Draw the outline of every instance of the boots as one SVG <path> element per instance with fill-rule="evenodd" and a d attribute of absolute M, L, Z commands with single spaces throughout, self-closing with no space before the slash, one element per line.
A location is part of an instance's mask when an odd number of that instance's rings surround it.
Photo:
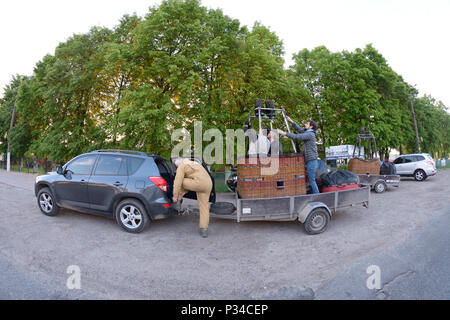
<path fill-rule="evenodd" d="M 208 236 L 208 229 L 206 228 L 200 228 L 199 230 L 200 234 L 203 238 L 207 238 Z"/>

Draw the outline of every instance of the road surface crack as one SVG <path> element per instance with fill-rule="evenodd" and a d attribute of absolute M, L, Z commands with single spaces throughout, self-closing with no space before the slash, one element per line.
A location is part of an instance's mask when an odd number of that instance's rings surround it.
<path fill-rule="evenodd" d="M 416 272 L 411 270 L 408 270 L 408 271 L 401 273 L 396 276 L 391 280 L 389 282 L 385 283 L 381 289 L 377 291 L 376 296 L 379 299 L 387 299 L 390 295 L 388 291 L 390 286 L 395 283 L 399 281 L 399 280 L 416 274 Z"/>

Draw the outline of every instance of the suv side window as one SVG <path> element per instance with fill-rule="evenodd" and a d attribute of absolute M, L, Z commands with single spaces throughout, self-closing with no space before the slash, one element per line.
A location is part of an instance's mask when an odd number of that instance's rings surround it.
<path fill-rule="evenodd" d="M 130 175 L 130 176 L 137 172 L 137 171 L 141 166 L 144 161 L 144 159 L 140 158 L 128 157 L 128 175 Z"/>
<path fill-rule="evenodd" d="M 415 161 L 414 158 L 415 157 L 407 156 L 405 157 L 404 158 L 403 164 L 404 163 L 411 163 Z"/>
<path fill-rule="evenodd" d="M 402 160 L 405 158 L 402 157 L 397 158 L 394 162 L 394 164 L 401 164 L 405 161 Z"/>
<path fill-rule="evenodd" d="M 421 161 L 425 160 L 425 157 L 418 155 L 420 156 L 415 156 L 415 161 Z"/>
<path fill-rule="evenodd" d="M 67 167 L 65 168 L 66 170 L 71 172 L 72 175 L 90 175 L 97 156 L 93 155 L 88 155 L 79 158 L 69 163 Z"/>
<path fill-rule="evenodd" d="M 94 175 L 98 175 L 119 176 L 126 176 L 127 174 L 126 160 L 121 156 L 101 155 L 95 170 Z"/>

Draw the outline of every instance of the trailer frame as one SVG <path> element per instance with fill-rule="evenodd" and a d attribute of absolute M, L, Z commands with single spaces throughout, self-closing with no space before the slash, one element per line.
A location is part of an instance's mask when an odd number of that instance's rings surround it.
<path fill-rule="evenodd" d="M 361 205 L 368 208 L 370 200 L 370 186 L 360 185 L 360 188 L 354 189 L 315 194 L 298 195 L 286 197 L 254 199 L 245 199 L 239 198 L 238 193 L 235 191 L 235 212 L 231 214 L 218 214 L 211 212 L 210 216 L 214 218 L 233 220 L 237 221 L 238 223 L 248 221 L 275 221 L 282 222 L 299 220 L 305 226 L 305 230 L 310 234 L 318 234 L 325 231 L 329 221 L 336 211 L 340 209 Z M 314 222 L 321 227 L 314 228 Z M 323 226 L 318 223 L 324 221 Z"/>
<path fill-rule="evenodd" d="M 368 186 L 372 189 L 377 193 L 384 193 L 387 189 L 388 186 L 399 187 L 400 183 L 400 175 L 379 175 L 361 174 L 357 174 L 360 184 Z"/>

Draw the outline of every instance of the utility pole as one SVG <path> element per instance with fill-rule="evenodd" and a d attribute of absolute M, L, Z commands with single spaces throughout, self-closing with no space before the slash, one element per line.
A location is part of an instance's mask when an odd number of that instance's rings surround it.
<path fill-rule="evenodd" d="M 11 139 L 11 132 L 14 125 L 16 109 L 17 97 L 16 95 L 16 99 L 14 103 L 11 119 L 10 126 L 10 130 L 9 128 L 7 139 L 8 137 L 7 155 L 7 172 L 10 172 L 10 157 Z"/>
<path fill-rule="evenodd" d="M 410 95 L 410 106 L 413 119 L 413 122 L 416 136 L 417 150 L 418 153 L 421 153 L 420 143 L 418 130 L 416 118 L 413 102 L 413 95 Z"/>

